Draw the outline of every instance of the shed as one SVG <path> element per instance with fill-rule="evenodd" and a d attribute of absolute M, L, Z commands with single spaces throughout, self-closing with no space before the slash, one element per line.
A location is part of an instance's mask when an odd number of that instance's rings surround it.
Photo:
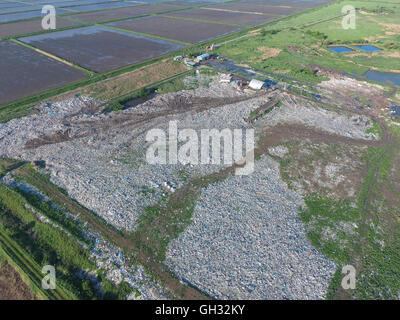
<path fill-rule="evenodd" d="M 206 53 L 198 56 L 197 55 L 197 60 L 202 61 L 208 60 L 210 58 L 210 54 Z"/>
<path fill-rule="evenodd" d="M 193 67 L 197 66 L 197 63 L 193 61 L 186 61 L 186 65 Z"/>
<path fill-rule="evenodd" d="M 249 87 L 252 89 L 256 90 L 260 90 L 265 84 L 265 82 L 255 79 L 252 79 L 249 84 Z"/>

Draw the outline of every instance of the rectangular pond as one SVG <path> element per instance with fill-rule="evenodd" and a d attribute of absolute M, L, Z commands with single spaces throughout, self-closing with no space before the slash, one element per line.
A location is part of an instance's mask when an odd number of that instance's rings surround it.
<path fill-rule="evenodd" d="M 352 47 L 354 47 L 361 50 L 368 52 L 372 52 L 381 51 L 383 50 L 379 48 L 371 45 L 355 45 Z"/>
<path fill-rule="evenodd" d="M 351 52 L 355 50 L 352 49 L 344 46 L 330 46 L 332 47 L 328 47 L 328 49 L 333 51 L 337 53 L 347 52 Z"/>

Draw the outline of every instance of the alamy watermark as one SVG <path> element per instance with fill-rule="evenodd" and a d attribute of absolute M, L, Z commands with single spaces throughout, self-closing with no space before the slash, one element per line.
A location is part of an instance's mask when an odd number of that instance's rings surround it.
<path fill-rule="evenodd" d="M 42 273 L 45 274 L 45 275 L 42 280 L 42 288 L 46 290 L 52 289 L 51 290 L 57 289 L 56 288 L 56 276 L 55 267 L 51 265 L 45 265 L 42 269 Z"/>
<path fill-rule="evenodd" d="M 344 14 L 345 15 L 342 20 L 342 25 L 343 29 L 347 30 L 350 29 L 356 29 L 356 9 L 351 5 L 346 5 L 342 7 L 342 14 Z"/>
<path fill-rule="evenodd" d="M 46 5 L 42 7 L 42 11 L 40 12 L 45 15 L 42 19 L 41 24 L 43 29 L 46 30 L 52 30 L 56 29 L 56 10 L 54 6 L 52 5 Z"/>
<path fill-rule="evenodd" d="M 149 164 L 175 164 L 179 163 L 185 165 L 189 164 L 194 165 L 221 164 L 221 158 L 223 158 L 222 164 L 229 165 L 236 164 L 235 171 L 235 175 L 250 175 L 254 170 L 254 129 L 236 129 L 232 130 L 227 128 L 222 130 L 214 129 L 204 129 L 200 130 L 200 139 L 196 130 L 192 129 L 183 129 L 178 131 L 177 121 L 169 121 L 168 136 L 166 131 L 161 129 L 152 129 L 146 133 L 146 141 L 151 143 L 146 152 L 146 159 Z M 223 156 L 221 153 L 221 142 L 223 139 Z M 245 140 L 245 149 L 242 141 Z"/>
<path fill-rule="evenodd" d="M 344 265 L 342 269 L 342 274 L 345 275 L 342 279 L 341 284 L 342 288 L 346 290 L 351 289 L 355 289 L 356 287 L 356 270 L 354 266 L 350 265 Z"/>

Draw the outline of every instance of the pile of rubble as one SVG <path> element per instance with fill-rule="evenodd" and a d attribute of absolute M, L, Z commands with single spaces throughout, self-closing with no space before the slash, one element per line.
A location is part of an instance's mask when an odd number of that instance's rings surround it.
<path fill-rule="evenodd" d="M 43 160 L 46 165 L 46 171 L 50 173 L 51 181 L 65 189 L 70 196 L 118 228 L 134 230 L 136 222 L 144 208 L 160 200 L 162 196 L 173 191 L 184 183 L 180 175 L 181 170 L 187 171 L 188 177 L 207 174 L 220 169 L 220 166 L 162 165 L 148 164 L 146 160 L 146 150 L 149 145 L 145 140 L 146 134 L 151 128 L 157 128 L 168 132 L 169 120 L 178 120 L 178 128 L 207 129 L 241 128 L 247 125 L 243 119 L 266 98 L 254 97 L 239 91 L 229 84 L 220 84 L 217 77 L 208 87 L 160 95 L 133 108 L 107 114 L 98 114 L 82 113 L 88 103 L 92 104 L 101 103 L 86 97 L 81 97 L 42 106 L 40 113 L 5 123 L 0 125 L 0 157 L 6 157 L 32 161 Z M 228 104 L 229 99 L 240 102 Z M 144 114 L 149 117 L 140 122 Z M 210 107 L 204 107 L 208 102 Z M 153 190 L 148 192 L 142 190 Z"/>
<path fill-rule="evenodd" d="M 277 91 L 260 94 L 246 92 L 217 76 L 207 85 L 196 89 L 159 95 L 139 105 L 122 111 L 102 114 L 92 112 L 103 102 L 85 97 L 81 97 L 46 105 L 39 106 L 39 113 L 0 125 L 0 157 L 34 161 L 44 161 L 52 181 L 67 191 L 69 195 L 119 229 L 134 230 L 144 208 L 161 200 L 163 196 L 183 186 L 190 177 L 204 176 L 222 169 L 224 165 L 209 165 L 149 164 L 146 160 L 146 151 L 149 145 L 145 140 L 148 131 L 154 127 L 168 133 L 170 119 L 177 121 L 178 129 L 189 128 L 198 132 L 202 129 L 245 129 L 253 126 L 244 120 L 270 98 L 278 95 Z M 247 177 L 231 176 L 204 189 L 196 206 L 192 224 L 168 248 L 166 262 L 181 279 L 193 284 L 216 298 L 247 299 L 318 299 L 324 297 L 336 266 L 312 247 L 306 237 L 304 227 L 298 215 L 298 207 L 303 204 L 301 195 L 289 190 L 280 177 L 278 164 L 269 157 L 264 156 L 256 162 L 256 171 Z M 360 139 L 372 139 L 365 131 L 371 126 L 367 118 L 353 117 L 322 109 L 283 93 L 279 93 L 282 105 L 263 116 L 256 126 L 271 127 L 280 123 L 298 123 L 340 135 Z M 139 290 L 143 298 L 165 298 L 162 289 L 148 279 L 141 268 L 125 266 L 118 249 L 100 239 L 92 253 L 99 267 L 105 268 L 110 279 L 117 282 L 123 279 Z M 281 157 L 288 151 L 277 147 L 271 153 Z"/>
<path fill-rule="evenodd" d="M 280 96 L 282 97 L 283 106 L 279 108 L 275 108 L 265 117 L 261 120 L 263 126 L 274 126 L 281 123 L 290 124 L 301 124 L 310 127 L 317 128 L 330 133 L 355 139 L 365 139 L 370 140 L 378 138 L 372 133 L 367 133 L 367 130 L 372 127 L 372 123 L 368 117 L 356 115 L 348 115 L 320 108 L 309 102 L 298 101 L 298 98 L 285 94 Z"/>
<path fill-rule="evenodd" d="M 202 191 L 201 196 L 196 205 L 191 225 L 175 240 L 171 242 L 168 248 L 166 263 L 182 280 L 190 282 L 217 299 L 323 299 L 336 268 L 335 264 L 313 248 L 306 237 L 303 225 L 298 214 L 298 207 L 303 205 L 301 195 L 288 189 L 286 185 L 280 178 L 279 165 L 267 156 L 263 156 L 256 164 L 255 172 L 247 177 L 232 176 L 221 182 L 214 183 Z"/>

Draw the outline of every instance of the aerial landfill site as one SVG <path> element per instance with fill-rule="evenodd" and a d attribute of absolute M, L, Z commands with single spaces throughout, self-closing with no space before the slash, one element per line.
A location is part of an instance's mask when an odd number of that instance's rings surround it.
<path fill-rule="evenodd" d="M 230 2 L 189 0 L 157 2 L 90 0 L 49 1 L 55 6 L 60 27 L 50 31 L 39 28 L 43 1 L 0 0 L 0 107 L 0 300 L 62 299 L 179 300 L 263 300 L 400 299 L 400 99 L 399 2 L 372 1 L 240 0 Z M 55 268 L 55 288 L 43 289 L 44 266 Z M 344 18 L 355 22 L 355 27 L 344 28 Z"/>

